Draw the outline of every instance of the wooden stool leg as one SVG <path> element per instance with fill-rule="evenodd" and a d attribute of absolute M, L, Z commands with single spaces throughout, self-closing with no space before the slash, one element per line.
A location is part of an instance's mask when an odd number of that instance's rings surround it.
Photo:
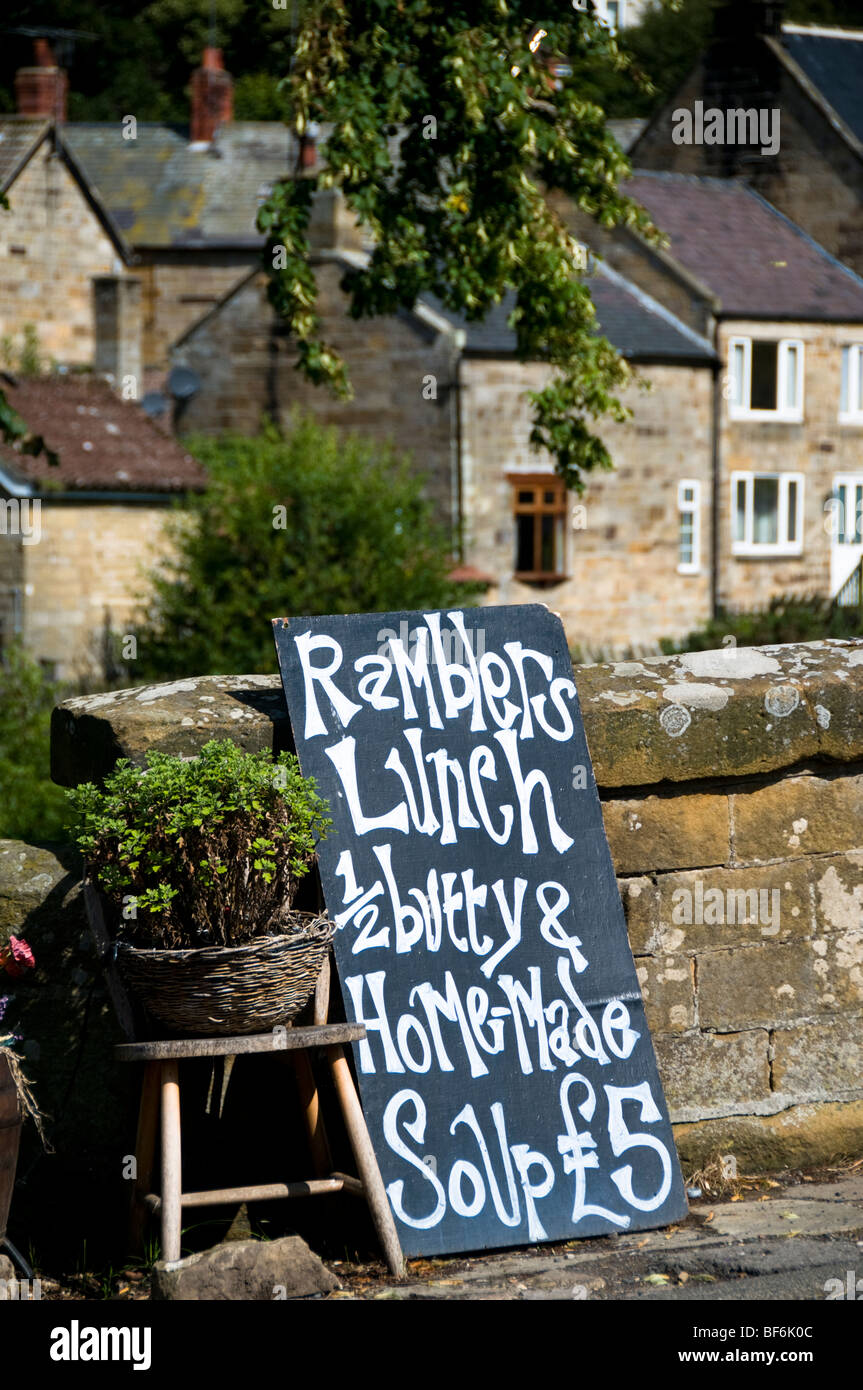
<path fill-rule="evenodd" d="M 300 1099 L 304 1116 L 315 1175 L 319 1177 L 329 1175 L 332 1170 L 332 1159 L 322 1113 L 317 1085 L 309 1055 L 305 1050 L 293 1053 L 293 1060 Z"/>
<path fill-rule="evenodd" d="M 181 1252 L 181 1201 L 182 1185 L 180 1099 L 177 1060 L 160 1062 L 161 1078 L 161 1209 L 162 1259 L 167 1262 L 179 1261 Z"/>
<path fill-rule="evenodd" d="M 342 1046 L 334 1046 L 328 1050 L 334 1082 L 363 1188 L 389 1269 L 395 1277 L 404 1277 L 405 1263 L 397 1232 L 348 1062 Z"/>
<path fill-rule="evenodd" d="M 159 1062 L 150 1062 L 145 1064 L 142 1084 L 135 1149 L 136 1171 L 132 1194 L 129 1233 L 129 1245 L 132 1253 L 138 1255 L 143 1252 L 144 1234 L 148 1212 L 143 1199 L 152 1189 L 152 1177 L 159 1117 Z"/>

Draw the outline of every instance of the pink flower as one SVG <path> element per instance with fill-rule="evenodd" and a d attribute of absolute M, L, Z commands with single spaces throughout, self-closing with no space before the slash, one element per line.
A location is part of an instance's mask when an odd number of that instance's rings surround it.
<path fill-rule="evenodd" d="M 0 963 L 12 978 L 17 978 L 23 975 L 26 969 L 35 968 L 35 960 L 31 949 L 26 942 L 10 934 L 7 946 L 0 949 Z"/>

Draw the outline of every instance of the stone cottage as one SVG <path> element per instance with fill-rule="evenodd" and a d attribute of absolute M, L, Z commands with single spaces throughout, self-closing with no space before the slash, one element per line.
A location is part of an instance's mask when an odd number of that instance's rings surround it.
<path fill-rule="evenodd" d="M 717 604 L 730 609 L 757 609 L 782 594 L 837 596 L 863 557 L 863 386 L 860 345 L 863 341 L 863 282 L 749 187 L 738 181 L 637 170 L 627 187 L 669 239 L 667 248 L 656 250 L 625 230 L 603 236 L 600 247 L 607 259 L 709 339 L 720 364 L 715 405 L 713 443 L 716 530 L 710 543 Z"/>
<path fill-rule="evenodd" d="M 105 667 L 118 657 L 103 650 L 104 633 L 124 634 L 145 588 L 145 573 L 165 552 L 163 528 L 168 509 L 181 497 L 204 486 L 203 468 L 173 439 L 160 432 L 137 404 L 121 401 L 106 382 L 82 374 L 13 380 L 4 376 L 1 384 L 10 403 L 58 455 L 58 465 L 0 448 L 0 651 L 18 637 L 51 677 L 67 681 L 105 681 L 119 673 Z"/>
<path fill-rule="evenodd" d="M 64 364 L 93 364 L 95 306 L 90 278 L 110 273 L 139 282 L 133 290 L 117 292 L 126 301 L 121 315 L 127 350 L 136 352 L 144 379 L 138 386 L 139 399 L 148 386 L 162 385 L 168 345 L 258 262 L 265 239 L 255 230 L 256 211 L 277 179 L 315 165 L 315 149 L 309 141 L 301 145 L 283 123 L 232 121 L 232 82 L 217 48 L 205 48 L 202 66 L 192 74 L 189 128 L 137 121 L 130 115 L 105 124 L 66 121 L 67 75 L 56 63 L 46 39 L 37 39 L 34 67 L 20 70 L 16 79 L 17 115 L 0 117 L 0 188 L 9 197 L 10 209 L 0 217 L 0 334 L 19 334 L 25 323 L 38 324 L 43 350 Z"/>

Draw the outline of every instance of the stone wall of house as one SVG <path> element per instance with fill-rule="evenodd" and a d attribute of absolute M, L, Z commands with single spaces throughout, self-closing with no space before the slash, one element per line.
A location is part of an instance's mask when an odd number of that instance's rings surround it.
<path fill-rule="evenodd" d="M 265 275 L 255 276 L 217 311 L 181 341 L 173 360 L 198 372 L 204 386 L 183 411 L 180 427 L 185 431 L 258 433 L 264 415 L 287 425 L 294 409 L 314 416 L 318 421 L 390 441 L 399 452 L 410 453 L 415 465 L 428 478 L 428 491 L 443 515 L 451 514 L 455 462 L 450 441 L 454 436 L 455 392 L 450 388 L 455 372 L 452 339 L 407 315 L 355 321 L 346 311 L 347 299 L 339 287 L 345 267 L 328 259 L 315 264 L 323 338 L 338 351 L 347 365 L 354 393 L 352 401 L 341 401 L 324 388 L 314 386 L 295 370 L 296 348 L 279 328 L 267 299 Z M 437 392 L 435 399 L 422 397 L 424 389 Z"/>
<path fill-rule="evenodd" d="M 50 143 L 44 142 L 9 191 L 10 210 L 0 217 L 0 336 L 9 335 L 19 342 L 24 326 L 31 323 L 37 329 L 42 352 L 65 364 L 91 364 L 94 351 L 93 275 L 123 272 L 123 266 L 116 250 L 62 159 L 52 157 Z"/>
<path fill-rule="evenodd" d="M 863 1122 L 863 643 L 833 641 L 796 646 L 723 651 L 576 668 L 577 685 L 632 947 L 681 1155 L 690 1166 L 733 1152 L 742 1171 L 824 1161 L 861 1150 Z M 55 711 L 52 734 L 52 776 L 64 786 L 100 777 L 123 755 L 141 765 L 148 748 L 190 755 L 212 737 L 230 737 L 249 750 L 286 747 L 291 739 L 281 687 L 277 677 L 205 677 L 67 701 Z"/>
<path fill-rule="evenodd" d="M 187 253 L 181 251 L 142 249 L 136 271 L 142 280 L 143 290 L 142 359 L 146 369 L 163 369 L 170 365 L 170 349 L 173 343 L 197 322 L 259 262 L 260 254 L 257 250 L 196 251 Z"/>
<path fill-rule="evenodd" d="M 719 598 L 721 605 L 739 610 L 764 607 L 772 597 L 787 593 L 831 595 L 831 524 L 835 518 L 830 503 L 836 474 L 863 475 L 861 460 L 863 426 L 839 423 L 842 347 L 860 341 L 860 325 L 742 321 L 724 322 L 719 329 L 718 347 L 724 372 L 728 371 L 730 337 L 796 338 L 804 342 L 804 420 L 799 423 L 730 420 L 728 401 L 723 396 L 720 427 Z M 732 474 L 735 470 L 767 472 L 798 472 L 804 475 L 803 547 L 800 556 L 751 558 L 732 554 Z"/>
<path fill-rule="evenodd" d="M 27 592 L 24 601 L 24 641 L 31 656 L 50 665 L 60 680 L 91 679 L 101 673 L 101 639 L 107 616 L 114 631 L 122 633 L 141 603 L 139 596 L 147 591 L 146 574 L 170 549 L 164 530 L 170 498 L 165 503 L 133 504 L 42 502 L 40 543 L 20 548 Z"/>
<path fill-rule="evenodd" d="M 586 653 L 614 655 L 624 651 L 654 649 L 660 638 L 681 638 L 705 621 L 710 614 L 711 438 L 713 375 L 709 367 L 649 365 L 638 370 L 652 389 L 628 388 L 622 399 L 635 413 L 626 424 L 603 423 L 600 431 L 615 461 L 614 472 L 590 476 L 584 496 L 569 494 L 566 534 L 566 580 L 543 588 L 513 579 L 515 553 L 514 492 L 519 476 L 552 471 L 551 460 L 529 449 L 530 407 L 527 391 L 541 389 L 549 377 L 545 366 L 471 358 L 461 367 L 462 477 L 466 561 L 498 579 L 488 596 L 491 603 L 544 602 L 561 616 L 571 645 Z M 678 573 L 678 480 L 695 479 L 701 484 L 700 573 Z"/>

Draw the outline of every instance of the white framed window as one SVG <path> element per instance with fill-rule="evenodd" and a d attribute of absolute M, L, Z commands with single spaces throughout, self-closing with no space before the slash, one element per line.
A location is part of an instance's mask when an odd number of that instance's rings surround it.
<path fill-rule="evenodd" d="M 799 473 L 735 472 L 731 476 L 732 554 L 751 556 L 800 555 L 803 549 L 803 508 L 804 476 Z"/>
<path fill-rule="evenodd" d="M 785 339 L 776 340 L 734 337 L 729 342 L 730 414 L 732 419 L 798 422 L 803 420 L 804 376 L 804 344 L 801 340 Z"/>
<path fill-rule="evenodd" d="M 684 479 L 679 481 L 677 498 L 678 512 L 678 574 L 696 574 L 700 572 L 700 482 L 696 480 Z"/>
<path fill-rule="evenodd" d="M 840 423 L 850 423 L 863 424 L 863 345 L 851 345 L 842 348 L 840 404 L 839 419 Z"/>

